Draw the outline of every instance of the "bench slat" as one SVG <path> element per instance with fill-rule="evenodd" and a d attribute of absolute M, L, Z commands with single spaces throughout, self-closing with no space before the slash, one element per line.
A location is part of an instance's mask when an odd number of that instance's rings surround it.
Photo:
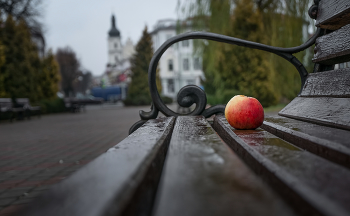
<path fill-rule="evenodd" d="M 272 191 L 272 190 L 250 171 L 232 151 L 216 134 L 204 117 L 198 116 L 188 116 L 186 117 L 177 117 L 162 176 L 156 199 L 155 214 L 160 216 L 187 215 L 293 215 L 289 207 L 284 204 Z"/>
<path fill-rule="evenodd" d="M 325 97 L 329 96 L 334 97 L 350 97 L 350 68 L 345 68 L 343 69 L 335 70 L 331 71 L 327 71 L 319 73 L 313 73 L 309 74 L 301 93 L 300 96 L 306 96 Z"/>
<path fill-rule="evenodd" d="M 317 38 L 315 46 L 315 54 L 312 60 L 315 63 L 320 63 L 326 65 L 331 65 L 345 62 L 349 61 L 350 57 L 350 24 L 349 24 L 329 34 Z M 349 19 L 350 21 L 350 16 Z"/>
<path fill-rule="evenodd" d="M 327 215 L 331 216 L 340 215 L 349 215 L 350 211 L 350 183 L 350 170 L 319 157 L 292 145 L 263 130 L 235 130 L 231 128 L 223 116 L 216 116 L 214 120 L 214 128 L 223 139 L 236 153 L 256 172 L 269 183 L 292 205 L 301 213 L 307 215 Z"/>
<path fill-rule="evenodd" d="M 292 118 L 310 122 L 332 127 L 348 130 L 350 130 L 350 98 L 340 98 L 320 97 L 314 98 L 316 97 L 297 97 L 295 99 L 279 112 L 279 115 Z"/>
<path fill-rule="evenodd" d="M 339 28 L 347 24 L 350 24 L 350 7 L 349 0 L 339 0 L 335 1 L 327 0 L 321 0 L 318 7 L 316 26 L 319 27 L 326 29 L 334 30 Z"/>
<path fill-rule="evenodd" d="M 350 131 L 318 125 L 289 118 L 278 116 L 274 116 L 272 117 L 265 117 L 265 120 L 261 128 L 275 135 L 280 138 L 300 147 L 301 148 L 325 158 L 334 162 L 350 168 Z"/>
<path fill-rule="evenodd" d="M 160 179 L 160 175 L 175 119 L 174 117 L 150 120 L 141 127 L 117 145 L 88 164 L 68 178 L 52 188 L 46 193 L 34 201 L 29 207 L 24 209 L 21 215 L 40 215 L 44 216 L 81 215 L 87 216 L 114 215 L 146 215 L 150 213 L 154 199 L 156 187 Z"/>

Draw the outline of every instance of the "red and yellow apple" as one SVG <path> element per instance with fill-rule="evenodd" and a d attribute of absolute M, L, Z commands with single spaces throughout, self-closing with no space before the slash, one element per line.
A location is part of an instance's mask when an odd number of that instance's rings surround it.
<path fill-rule="evenodd" d="M 264 111 L 262 106 L 258 100 L 252 97 L 248 97 L 243 95 L 236 95 L 230 100 L 226 106 L 225 111 L 225 116 L 229 124 L 236 129 L 255 129 L 262 125 L 264 118 Z"/>

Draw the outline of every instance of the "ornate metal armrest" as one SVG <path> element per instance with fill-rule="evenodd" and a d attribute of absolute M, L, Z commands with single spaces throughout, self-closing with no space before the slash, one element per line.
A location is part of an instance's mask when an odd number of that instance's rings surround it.
<path fill-rule="evenodd" d="M 316 33 L 305 43 L 297 47 L 287 48 L 275 47 L 228 36 L 207 32 L 191 32 L 180 34 L 169 39 L 160 46 L 153 56 L 150 63 L 148 73 L 149 85 L 151 96 L 153 101 L 150 112 L 140 111 L 139 113 L 141 120 L 137 122 L 130 128 L 129 133 L 130 134 L 144 124 L 148 119 L 155 119 L 158 115 L 158 111 L 162 112 L 166 116 L 179 116 L 183 115 L 170 110 L 162 101 L 156 86 L 156 71 L 158 63 L 163 53 L 173 44 L 182 41 L 192 39 L 203 39 L 252 48 L 261 50 L 273 53 L 285 59 L 295 66 L 298 71 L 301 78 L 301 90 L 304 85 L 308 73 L 302 63 L 294 56 L 292 54 L 302 51 L 313 45 L 322 31 L 318 27 Z M 187 85 L 180 89 L 177 96 L 177 101 L 180 106 L 185 107 L 189 107 L 196 102 L 196 108 L 191 112 L 185 115 L 193 116 L 196 115 L 202 115 L 207 118 L 218 113 L 224 113 L 225 105 L 218 105 L 205 109 L 207 102 L 206 94 L 202 89 L 194 85 Z M 311 18 L 316 19 L 317 5 L 312 5 L 309 10 L 309 14 Z"/>

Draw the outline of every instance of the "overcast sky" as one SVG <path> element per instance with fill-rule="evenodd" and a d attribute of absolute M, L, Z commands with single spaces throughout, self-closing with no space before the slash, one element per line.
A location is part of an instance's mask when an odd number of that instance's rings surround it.
<path fill-rule="evenodd" d="M 172 18 L 176 19 L 176 8 L 178 0 L 44 0 L 45 10 L 43 21 L 47 31 L 46 33 L 47 47 L 52 48 L 54 52 L 60 47 L 70 46 L 77 54 L 83 67 L 89 70 L 95 75 L 99 75 L 103 73 L 107 62 L 107 33 L 111 26 L 111 18 L 112 12 L 115 14 L 117 27 L 121 33 L 122 43 L 130 36 L 135 45 L 141 36 L 142 30 L 146 24 L 151 31 L 154 25 L 159 19 Z"/>

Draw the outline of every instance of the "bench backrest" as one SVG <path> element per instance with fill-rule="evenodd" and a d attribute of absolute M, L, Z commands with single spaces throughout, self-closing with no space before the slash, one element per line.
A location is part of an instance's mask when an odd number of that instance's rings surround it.
<path fill-rule="evenodd" d="M 12 102 L 11 98 L 0 98 L 0 108 L 4 108 L 11 109 L 12 107 Z"/>
<path fill-rule="evenodd" d="M 349 0 L 344 0 L 332 1 L 322 0 L 319 2 L 316 22 L 316 26 L 323 29 L 323 35 L 316 39 L 313 61 L 315 64 L 314 73 L 310 73 L 300 94 L 278 114 L 288 117 L 338 128 L 346 129 L 350 130 L 350 68 L 343 67 L 346 62 L 350 62 L 350 5 Z M 342 67 L 336 66 L 341 63 Z"/>
<path fill-rule="evenodd" d="M 17 103 L 25 105 L 29 105 L 30 103 L 29 99 L 27 98 L 17 98 L 16 101 Z"/>

